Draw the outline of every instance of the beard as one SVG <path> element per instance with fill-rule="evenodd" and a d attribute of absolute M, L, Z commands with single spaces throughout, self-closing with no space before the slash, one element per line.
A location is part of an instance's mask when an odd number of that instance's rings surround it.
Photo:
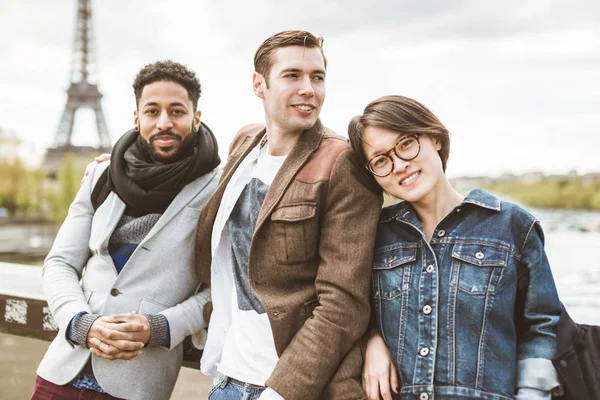
<path fill-rule="evenodd" d="M 148 142 L 142 140 L 143 145 L 145 148 L 146 152 L 153 162 L 160 164 L 166 164 L 176 162 L 187 156 L 194 145 L 195 132 L 191 131 L 182 138 L 182 135 L 174 133 L 170 130 L 168 130 L 150 138 Z M 176 143 L 170 146 L 159 146 L 153 143 L 156 141 L 165 138 L 175 139 Z"/>

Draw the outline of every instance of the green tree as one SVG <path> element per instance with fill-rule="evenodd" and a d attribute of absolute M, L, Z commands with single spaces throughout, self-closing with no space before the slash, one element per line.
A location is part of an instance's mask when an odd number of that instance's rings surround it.
<path fill-rule="evenodd" d="M 58 176 L 58 187 L 52 190 L 49 190 L 47 197 L 51 212 L 50 219 L 57 222 L 63 221 L 68 212 L 69 207 L 76 195 L 80 185 L 80 179 L 77 175 L 75 169 L 75 165 L 73 157 L 69 154 L 67 154 L 61 164 Z"/>
<path fill-rule="evenodd" d="M 39 169 L 32 170 L 27 170 L 23 180 L 19 183 L 16 199 L 17 207 L 19 211 L 26 219 L 32 215 L 39 215 L 41 210 L 42 194 L 42 185 L 44 178 L 44 173 Z"/>
<path fill-rule="evenodd" d="M 26 182 L 26 177 L 28 172 L 22 163 L 20 159 L 17 158 L 11 161 L 6 161 L 0 162 L 0 207 L 6 208 L 9 216 L 15 216 L 19 208 L 19 194 Z"/>
<path fill-rule="evenodd" d="M 493 192 L 503 194 L 527 205 L 538 208 L 575 209 L 583 209 L 600 210 L 600 179 L 585 183 L 581 178 L 576 177 L 570 178 L 562 177 L 560 178 L 546 178 L 534 183 L 526 183 L 518 181 L 499 183 L 486 188 Z"/>
<path fill-rule="evenodd" d="M 591 209 L 600 210 L 600 179 L 597 180 L 595 186 L 591 186 L 595 192 L 591 195 L 589 203 L 590 203 L 590 207 Z M 594 187 L 598 185 L 598 190 Z"/>

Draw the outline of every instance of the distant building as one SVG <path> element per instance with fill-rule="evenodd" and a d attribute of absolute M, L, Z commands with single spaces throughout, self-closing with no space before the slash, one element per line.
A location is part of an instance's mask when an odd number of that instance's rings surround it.
<path fill-rule="evenodd" d="M 581 178 L 583 183 L 587 185 L 588 184 L 590 184 L 596 181 L 600 181 L 600 173 L 585 173 Z"/>
<path fill-rule="evenodd" d="M 451 178 L 450 181 L 455 188 L 461 192 L 467 192 L 474 188 L 483 187 L 489 187 L 497 184 L 516 183 L 527 185 L 534 184 L 543 180 L 558 181 L 571 181 L 575 180 L 583 182 L 585 184 L 590 184 L 600 179 L 600 172 L 588 173 L 583 175 L 579 175 L 576 170 L 572 170 L 565 174 L 552 174 L 546 175 L 542 172 L 538 171 L 529 172 L 518 175 L 510 173 L 506 173 L 496 177 L 487 177 L 483 176 L 473 177 L 461 177 Z"/>
<path fill-rule="evenodd" d="M 544 174 L 541 172 L 528 172 L 530 173 L 525 173 L 519 176 L 518 175 L 518 179 L 521 183 L 530 184 L 536 183 L 538 182 L 544 178 Z"/>
<path fill-rule="evenodd" d="M 498 177 L 496 181 L 499 182 L 512 182 L 517 180 L 518 178 L 518 176 L 514 174 L 510 173 L 504 173 Z"/>

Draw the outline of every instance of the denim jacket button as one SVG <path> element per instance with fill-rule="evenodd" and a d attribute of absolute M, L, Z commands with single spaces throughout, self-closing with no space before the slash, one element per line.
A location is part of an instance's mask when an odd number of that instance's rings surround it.
<path fill-rule="evenodd" d="M 420 355 L 424 357 L 428 355 L 429 353 L 429 349 L 425 347 L 421 349 L 419 353 L 420 353 Z"/>
<path fill-rule="evenodd" d="M 432 312 L 432 307 L 429 305 L 425 305 L 423 308 L 423 313 L 428 315 L 429 314 Z"/>
<path fill-rule="evenodd" d="M 426 271 L 426 272 L 430 273 L 434 271 L 434 266 L 431 264 L 427 266 Z"/>
<path fill-rule="evenodd" d="M 423 392 L 422 392 L 419 397 L 419 400 L 427 400 L 429 399 L 429 395 L 427 393 Z"/>
<path fill-rule="evenodd" d="M 480 251 L 476 253 L 475 256 L 478 260 L 480 260 L 484 259 L 485 255 Z"/>
<path fill-rule="evenodd" d="M 444 236 L 446 232 L 443 230 L 439 230 L 437 235 L 439 236 L 437 237 L 442 237 Z"/>

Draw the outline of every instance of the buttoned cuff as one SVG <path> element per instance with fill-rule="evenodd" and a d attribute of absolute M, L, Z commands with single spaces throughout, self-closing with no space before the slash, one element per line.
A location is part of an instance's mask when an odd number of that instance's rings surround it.
<path fill-rule="evenodd" d="M 90 314 L 85 312 L 81 312 L 73 317 L 70 324 L 69 331 L 68 339 L 73 343 L 77 345 L 86 346 L 87 348 L 87 340 L 89 331 L 94 322 L 102 315 Z"/>
<path fill-rule="evenodd" d="M 546 391 L 536 390 L 538 389 L 524 388 L 519 388 L 516 397 L 515 395 L 515 400 L 551 400 L 551 393 Z"/>
<path fill-rule="evenodd" d="M 261 394 L 258 399 L 259 400 L 285 400 L 282 396 L 277 393 L 276 391 L 269 387 L 267 387 Z"/>
<path fill-rule="evenodd" d="M 148 320 L 150 324 L 150 339 L 146 346 L 162 346 L 169 347 L 170 343 L 169 326 L 167 318 L 161 314 L 157 314 L 149 315 L 143 314 Z"/>
<path fill-rule="evenodd" d="M 551 360 L 540 358 L 529 358 L 518 361 L 518 373 L 517 388 L 530 388 L 550 392 L 551 390 L 559 385 L 558 377 Z"/>

